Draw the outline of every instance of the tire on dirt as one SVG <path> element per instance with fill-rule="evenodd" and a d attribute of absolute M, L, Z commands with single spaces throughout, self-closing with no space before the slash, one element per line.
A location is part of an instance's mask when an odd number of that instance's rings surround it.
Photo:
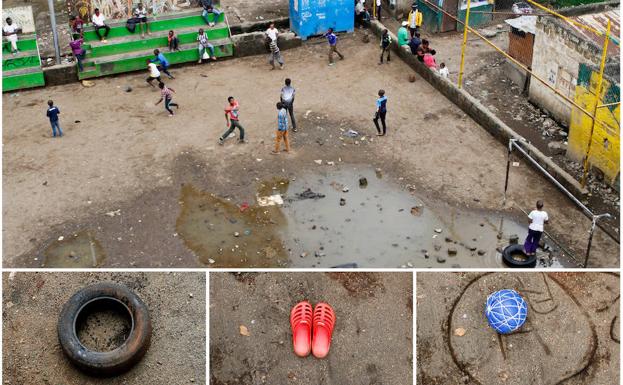
<path fill-rule="evenodd" d="M 58 328 L 58 338 L 64 353 L 72 363 L 82 371 L 95 376 L 113 376 L 128 370 L 140 360 L 149 348 L 152 330 L 150 317 L 147 307 L 135 293 L 125 286 L 113 283 L 99 283 L 84 288 L 74 294 L 64 306 L 59 317 Z M 131 318 L 131 329 L 129 335 L 122 345 L 111 351 L 99 352 L 90 350 L 81 343 L 77 335 L 76 326 L 78 317 L 86 305 L 100 299 L 115 300 L 124 306 Z"/>
<path fill-rule="evenodd" d="M 524 250 L 523 245 L 519 244 L 513 244 L 508 246 L 503 250 L 502 255 L 504 263 L 508 266 L 512 268 L 532 268 L 536 267 L 537 261 L 536 255 L 528 256 Z M 519 260 L 512 257 L 517 254 L 520 254 L 524 256 L 526 260 Z"/>

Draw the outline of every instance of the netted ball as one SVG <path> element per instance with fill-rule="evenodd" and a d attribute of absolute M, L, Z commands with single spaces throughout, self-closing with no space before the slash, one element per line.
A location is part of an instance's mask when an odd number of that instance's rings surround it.
<path fill-rule="evenodd" d="M 492 293 L 487 299 L 485 313 L 487 319 L 490 326 L 500 334 L 509 334 L 519 329 L 525 323 L 527 316 L 527 303 L 521 295 L 514 290 L 505 289 Z"/>

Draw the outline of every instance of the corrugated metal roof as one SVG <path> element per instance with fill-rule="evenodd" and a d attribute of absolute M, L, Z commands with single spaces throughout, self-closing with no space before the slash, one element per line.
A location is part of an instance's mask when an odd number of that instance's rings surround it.
<path fill-rule="evenodd" d="M 579 37 L 591 41 L 598 46 L 603 47 L 605 35 L 608 20 L 611 20 L 611 39 L 608 46 L 608 56 L 619 56 L 620 54 L 619 40 L 620 32 L 620 10 L 618 9 L 604 12 L 573 17 L 572 19 L 580 23 L 603 33 L 604 35 L 600 36 L 590 31 L 578 26 L 568 23 L 567 24 L 574 32 Z"/>
<path fill-rule="evenodd" d="M 537 16 L 529 16 L 525 15 L 516 18 L 506 19 L 505 22 L 515 28 L 519 30 L 527 33 L 536 34 L 536 26 Z"/>

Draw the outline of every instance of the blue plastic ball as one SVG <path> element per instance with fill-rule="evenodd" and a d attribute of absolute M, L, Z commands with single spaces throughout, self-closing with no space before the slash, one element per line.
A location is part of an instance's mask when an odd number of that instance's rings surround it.
<path fill-rule="evenodd" d="M 485 313 L 487 319 L 490 326 L 500 334 L 509 334 L 519 329 L 526 321 L 528 311 L 526 302 L 522 296 L 514 290 L 505 289 L 492 293 L 487 299 Z"/>

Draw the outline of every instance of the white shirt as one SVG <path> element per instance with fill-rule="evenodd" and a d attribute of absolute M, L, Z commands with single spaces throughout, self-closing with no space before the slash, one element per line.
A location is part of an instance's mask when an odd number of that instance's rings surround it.
<path fill-rule="evenodd" d="M 266 34 L 271 40 L 275 41 L 277 40 L 278 30 L 275 28 L 269 29 L 271 28 L 267 29 Z"/>
<path fill-rule="evenodd" d="M 447 67 L 444 67 L 439 69 L 439 73 L 442 77 L 447 78 L 448 78 L 449 74 L 449 71 Z"/>
<path fill-rule="evenodd" d="M 93 24 L 97 26 L 101 26 L 105 25 L 104 21 L 105 21 L 104 15 L 100 12 L 99 16 L 93 14 L 92 19 Z"/>
<path fill-rule="evenodd" d="M 150 77 L 155 78 L 159 77 L 160 76 L 160 72 L 157 67 L 157 65 L 153 63 L 149 63 L 148 66 L 150 73 Z"/>
<path fill-rule="evenodd" d="M 377 6 L 381 6 L 382 4 L 382 0 L 376 0 L 376 4 Z"/>
<path fill-rule="evenodd" d="M 536 210 L 532 210 L 528 216 L 531 220 L 532 221 L 530 225 L 529 224 L 529 229 L 542 232 L 544 231 L 544 224 L 548 219 L 548 214 L 544 211 Z"/>
<path fill-rule="evenodd" d="M 10 24 L 12 25 L 6 25 L 3 27 L 3 31 L 8 34 L 11 33 L 18 32 L 16 31 L 20 28 L 15 24 Z M 6 36 L 7 40 L 12 41 L 17 41 L 17 34 L 14 34 Z"/>

